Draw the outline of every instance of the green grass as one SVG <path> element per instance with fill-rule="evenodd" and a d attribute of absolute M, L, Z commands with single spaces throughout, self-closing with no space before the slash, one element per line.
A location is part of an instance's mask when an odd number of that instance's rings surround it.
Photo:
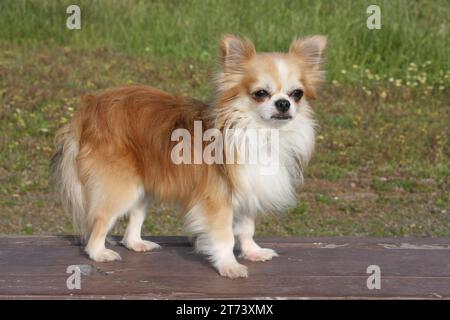
<path fill-rule="evenodd" d="M 0 3 L 0 234 L 48 234 L 73 232 L 70 220 L 63 212 L 55 195 L 48 186 L 48 162 L 55 130 L 68 121 L 78 107 L 80 97 L 86 93 L 124 84 L 139 83 L 155 86 L 167 91 L 209 100 L 213 91 L 210 78 L 214 68 L 217 40 L 221 33 L 233 32 L 253 38 L 259 50 L 285 50 L 294 35 L 325 33 L 330 37 L 328 56 L 329 79 L 313 106 L 319 123 L 316 152 L 306 173 L 306 185 L 298 190 L 299 204 L 282 216 L 266 216 L 258 226 L 258 234 L 273 235 L 330 236 L 340 235 L 401 236 L 450 236 L 450 177 L 449 38 L 448 19 L 450 3 L 446 1 L 380 1 L 383 29 L 376 32 L 365 28 L 365 9 L 370 1 L 339 1 L 248 1 L 237 4 L 230 1 L 128 1 L 78 1 L 82 11 L 82 31 L 65 30 L 66 1 L 4 1 Z M 148 234 L 181 234 L 181 220 L 173 209 L 155 203 L 143 230 Z M 113 232 L 123 232 L 123 224 L 119 224 Z"/>
<path fill-rule="evenodd" d="M 82 30 L 68 30 L 65 26 L 67 16 L 65 9 L 74 1 L 1 1 L 0 6 L 0 42 L 30 46 L 45 43 L 51 46 L 70 46 L 90 48 L 106 45 L 118 51 L 135 54 L 210 63 L 215 58 L 217 41 L 222 33 L 236 33 L 253 39 L 259 50 L 286 50 L 293 37 L 320 33 L 329 35 L 328 65 L 329 79 L 340 82 L 357 81 L 363 76 L 370 82 L 390 79 L 401 79 L 404 83 L 440 87 L 447 87 L 450 82 L 450 33 L 449 28 L 450 2 L 445 0 L 425 1 L 398 0 L 394 1 L 376 1 L 381 9 L 382 30 L 369 30 L 366 26 L 366 8 L 374 2 L 365 0 L 314 1 L 300 0 L 294 1 L 280 0 L 274 1 L 260 0 L 240 1 L 218 0 L 178 1 L 120 1 L 116 0 L 90 1 L 82 0 L 75 2 L 81 7 L 82 21 Z M 409 67 L 412 78 L 406 79 Z"/>

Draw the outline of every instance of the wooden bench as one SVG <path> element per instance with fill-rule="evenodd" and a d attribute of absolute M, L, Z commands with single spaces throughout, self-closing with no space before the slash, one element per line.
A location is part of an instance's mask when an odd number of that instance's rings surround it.
<path fill-rule="evenodd" d="M 39 236 L 0 236 L 0 299 L 24 298 L 29 299 L 56 298 L 61 299 L 81 298 L 132 299 L 239 298 L 306 299 L 315 298 L 350 299 L 358 298 L 369 299 L 411 298 L 450 299 L 450 238 L 431 239 L 331 238 L 261 238 L 257 241 L 263 246 L 276 249 L 281 256 L 269 262 L 242 262 L 249 267 L 250 278 L 231 280 L 220 277 L 203 258 L 195 254 L 187 239 L 182 237 L 151 237 L 147 238 L 162 245 L 162 250 L 145 253 L 134 253 L 118 245 L 114 248 L 122 255 L 123 261 L 108 263 L 95 263 L 85 256 L 75 237 Z M 73 274 L 65 272 L 70 265 L 75 265 L 81 272 L 80 289 L 67 289 L 67 278 Z M 381 273 L 381 289 L 368 289 L 368 277 L 377 275 L 366 271 L 370 265 L 379 266 Z"/>

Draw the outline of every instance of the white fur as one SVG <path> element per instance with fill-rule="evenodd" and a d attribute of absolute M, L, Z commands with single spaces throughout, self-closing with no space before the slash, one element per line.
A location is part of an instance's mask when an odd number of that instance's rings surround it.
<path fill-rule="evenodd" d="M 303 175 L 302 170 L 309 160 L 312 154 L 314 146 L 314 122 L 308 115 L 311 111 L 304 101 L 294 118 L 285 125 L 279 129 L 279 167 L 276 173 L 269 175 L 261 175 L 261 166 L 255 165 L 239 165 L 237 176 L 239 180 L 238 188 L 233 195 L 233 205 L 235 214 L 247 214 L 254 215 L 259 213 L 279 211 L 287 208 L 295 204 L 295 190 L 296 184 L 301 183 L 303 179 Z"/>
<path fill-rule="evenodd" d="M 159 249 L 160 245 L 151 241 L 146 241 L 141 238 L 141 230 L 147 213 L 148 199 L 144 198 L 136 204 L 136 206 L 129 211 L 129 222 L 123 238 L 121 242 L 124 246 L 133 251 L 140 252 L 150 251 L 154 249 Z"/>
<path fill-rule="evenodd" d="M 253 238 L 255 230 L 254 218 L 248 216 L 242 215 L 234 218 L 234 223 L 233 230 L 235 235 L 239 241 L 241 252 L 241 257 L 248 260 L 253 261 L 265 261 L 270 260 L 274 257 L 279 256 L 273 249 L 262 248 L 255 242 Z"/>
<path fill-rule="evenodd" d="M 211 263 L 218 271 L 222 275 L 232 278 L 243 277 L 247 277 L 248 275 L 247 267 L 238 263 L 233 252 L 235 242 L 232 229 L 231 230 L 232 222 L 231 224 L 232 215 L 230 214 L 230 224 L 229 236 L 225 239 L 218 239 L 217 236 L 209 226 L 205 218 L 206 215 L 204 211 L 203 206 L 199 203 L 192 207 L 186 215 L 185 218 L 185 229 L 192 234 L 196 235 L 195 244 L 196 251 L 206 255 Z"/>
<path fill-rule="evenodd" d="M 282 85 L 283 89 L 284 88 L 288 87 L 291 82 L 289 70 L 284 60 L 282 59 L 275 59 L 275 63 L 277 67 L 278 73 L 278 75 L 281 81 Z"/>
<path fill-rule="evenodd" d="M 59 191 L 64 209 L 72 214 L 74 225 L 81 236 L 83 242 L 87 240 L 88 234 L 88 229 L 84 195 L 82 186 L 79 177 L 76 160 L 79 150 L 79 144 L 71 125 L 67 125 L 60 130 L 57 136 L 57 151 L 52 159 L 51 164 L 52 179 Z"/>

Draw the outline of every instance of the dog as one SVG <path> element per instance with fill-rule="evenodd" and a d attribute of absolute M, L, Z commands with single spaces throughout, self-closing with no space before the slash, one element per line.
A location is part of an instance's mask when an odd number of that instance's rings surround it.
<path fill-rule="evenodd" d="M 186 231 L 195 236 L 195 250 L 206 256 L 220 275 L 230 278 L 248 277 L 248 268 L 238 262 L 234 254 L 235 240 L 239 246 L 242 258 L 252 261 L 267 261 L 278 255 L 274 250 L 260 247 L 254 240 L 255 218 L 262 213 L 283 211 L 296 203 L 296 186 L 303 182 L 303 171 L 312 155 L 315 139 L 315 121 L 308 100 L 314 99 L 324 78 L 323 66 L 327 37 L 320 35 L 294 39 L 287 53 L 257 53 L 252 42 L 234 35 L 223 35 L 219 45 L 219 70 L 214 78 L 216 90 L 213 102 L 209 104 L 193 99 L 172 95 L 151 87 L 135 86 L 117 88 L 95 95 L 85 96 L 81 107 L 69 123 L 59 130 L 56 136 L 56 149 L 51 162 L 51 172 L 62 199 L 65 210 L 71 212 L 82 239 L 86 243 L 85 251 L 91 259 L 101 262 L 121 260 L 119 253 L 105 247 L 106 236 L 118 218 L 128 213 L 129 221 L 122 242 L 125 247 L 136 252 L 148 251 L 159 248 L 159 244 L 141 239 L 141 230 L 149 203 L 155 200 L 178 204 L 184 214 Z M 194 135 L 196 121 L 202 123 L 201 133 L 214 129 L 220 133 L 233 129 L 275 130 L 278 136 L 278 164 L 276 173 L 262 174 L 261 165 L 228 161 L 224 163 L 177 163 L 172 153 L 177 144 L 173 139 L 173 132 L 179 130 Z M 200 144 L 191 141 L 186 145 L 193 149 L 187 152 L 187 158 L 207 144 L 202 140 Z M 225 134 L 221 144 L 228 146 L 236 139 Z M 229 151 L 216 151 L 216 155 L 229 155 Z"/>

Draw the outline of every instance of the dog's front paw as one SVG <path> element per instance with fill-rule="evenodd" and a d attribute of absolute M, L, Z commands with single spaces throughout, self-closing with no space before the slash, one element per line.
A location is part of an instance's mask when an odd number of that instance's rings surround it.
<path fill-rule="evenodd" d="M 160 249 L 161 247 L 160 245 L 154 242 L 143 240 L 138 240 L 136 241 L 128 241 L 123 243 L 125 247 L 129 249 L 130 250 L 138 252 L 143 252 L 150 251 L 156 249 Z"/>
<path fill-rule="evenodd" d="M 277 257 L 278 255 L 276 251 L 271 249 L 265 248 L 257 248 L 259 249 L 252 250 L 248 250 L 242 253 L 240 257 L 250 261 L 266 261 L 270 260 L 274 257 Z"/>
<path fill-rule="evenodd" d="M 100 262 L 104 262 L 117 261 L 121 260 L 121 256 L 116 252 L 112 250 L 108 249 L 105 248 L 96 252 L 88 252 L 90 258 L 95 261 Z"/>
<path fill-rule="evenodd" d="M 243 265 L 236 262 L 228 264 L 220 265 L 217 268 L 220 275 L 226 277 L 233 279 L 236 278 L 248 277 L 248 268 L 244 265 Z"/>

